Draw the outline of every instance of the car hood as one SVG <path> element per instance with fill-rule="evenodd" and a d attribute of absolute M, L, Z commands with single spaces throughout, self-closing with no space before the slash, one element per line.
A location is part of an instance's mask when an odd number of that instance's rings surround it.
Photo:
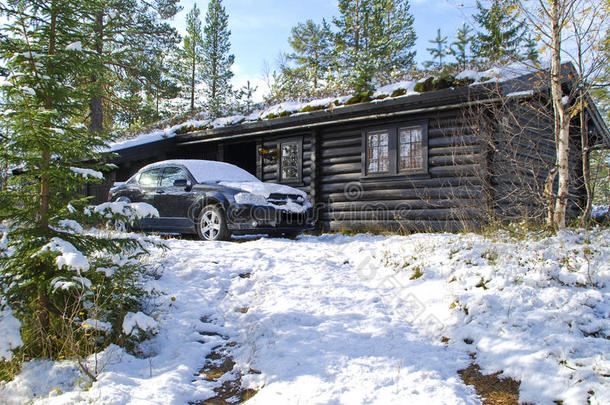
<path fill-rule="evenodd" d="M 307 200 L 307 194 L 298 189 L 288 186 L 271 183 L 255 182 L 221 182 L 220 185 L 250 193 L 255 195 L 259 195 L 267 199 L 272 194 L 298 195 Z"/>

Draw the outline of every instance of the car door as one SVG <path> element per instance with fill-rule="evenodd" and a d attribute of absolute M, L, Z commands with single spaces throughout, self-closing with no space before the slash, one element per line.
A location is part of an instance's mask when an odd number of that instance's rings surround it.
<path fill-rule="evenodd" d="M 136 178 L 137 187 L 133 187 L 128 198 L 133 202 L 141 202 L 148 203 L 156 208 L 155 196 L 159 183 L 163 168 L 156 168 L 144 171 L 137 175 Z M 160 224 L 158 219 L 147 218 L 140 221 L 139 224 L 141 228 L 155 228 Z"/>
<path fill-rule="evenodd" d="M 168 166 L 163 171 L 160 182 L 155 194 L 155 206 L 159 211 L 161 219 L 160 225 L 165 229 L 178 231 L 192 228 L 193 224 L 188 219 L 188 210 L 195 196 L 191 191 L 190 187 L 178 186 L 174 185 L 175 181 L 180 180 L 187 180 L 189 184 L 193 184 L 191 177 L 183 168 L 178 167 Z"/>

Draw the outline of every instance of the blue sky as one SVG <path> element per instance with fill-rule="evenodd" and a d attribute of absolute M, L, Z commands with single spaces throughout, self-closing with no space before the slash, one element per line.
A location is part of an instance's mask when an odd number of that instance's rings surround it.
<path fill-rule="evenodd" d="M 279 53 L 289 51 L 288 39 L 292 26 L 309 19 L 319 22 L 324 17 L 330 22 L 337 13 L 337 0 L 223 0 L 229 16 L 229 26 L 231 30 L 231 46 L 236 59 L 234 84 L 239 87 L 248 80 L 259 85 L 259 90 L 264 86 L 261 81 L 264 62 L 273 65 Z M 421 63 L 429 58 L 426 48 L 432 45 L 428 41 L 436 36 L 436 28 L 441 28 L 443 35 L 448 35 L 451 41 L 456 30 L 463 22 L 472 23 L 471 14 L 475 11 L 474 0 L 411 0 L 411 12 L 415 19 L 415 29 L 418 36 L 417 45 L 417 61 Z M 202 11 L 202 19 L 207 9 L 207 0 L 182 0 L 183 11 L 174 19 L 174 25 L 184 34 L 184 18 L 195 2 Z"/>

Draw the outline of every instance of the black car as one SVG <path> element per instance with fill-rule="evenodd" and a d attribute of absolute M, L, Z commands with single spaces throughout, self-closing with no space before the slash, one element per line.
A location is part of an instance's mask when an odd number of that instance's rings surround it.
<path fill-rule="evenodd" d="M 138 224 L 140 230 L 190 234 L 196 234 L 203 240 L 228 240 L 231 235 L 260 234 L 295 236 L 306 229 L 312 228 L 313 222 L 312 208 L 306 194 L 300 190 L 288 186 L 262 182 L 246 171 L 233 165 L 221 162 L 201 160 L 168 160 L 149 165 L 141 169 L 125 183 L 117 183 L 109 192 L 108 201 L 143 202 L 153 205 L 159 211 L 159 218 L 141 220 Z"/>

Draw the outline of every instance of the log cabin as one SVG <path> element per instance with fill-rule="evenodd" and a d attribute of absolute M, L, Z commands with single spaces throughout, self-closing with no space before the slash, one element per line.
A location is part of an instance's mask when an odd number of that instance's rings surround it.
<path fill-rule="evenodd" d="M 429 79 L 409 88 L 391 87 L 391 94 L 378 93 L 302 105 L 297 109 L 277 109 L 249 117 L 224 119 L 221 125 L 178 125 L 159 136 L 148 134 L 114 145 L 116 170 L 107 174 L 105 184 L 90 189 L 97 200 L 103 200 L 110 185 L 116 181 L 125 181 L 145 164 L 166 159 L 206 159 L 232 163 L 257 176 L 261 181 L 292 185 L 308 193 L 316 211 L 317 224 L 320 230 L 452 231 L 478 228 L 490 221 L 543 220 L 545 213 L 544 185 L 555 165 L 554 121 L 547 76 L 542 72 L 521 72 L 495 77 L 489 71 L 470 79 L 459 78 L 452 81 Z M 589 162 L 583 162 L 581 146 L 610 147 L 609 131 L 594 103 L 588 98 L 582 119 L 576 113 L 571 127 L 569 215 L 576 216 L 584 206 L 586 198 L 582 171 Z M 576 73 L 571 64 L 565 64 L 562 74 L 566 104 L 575 105 L 572 82 Z"/>

